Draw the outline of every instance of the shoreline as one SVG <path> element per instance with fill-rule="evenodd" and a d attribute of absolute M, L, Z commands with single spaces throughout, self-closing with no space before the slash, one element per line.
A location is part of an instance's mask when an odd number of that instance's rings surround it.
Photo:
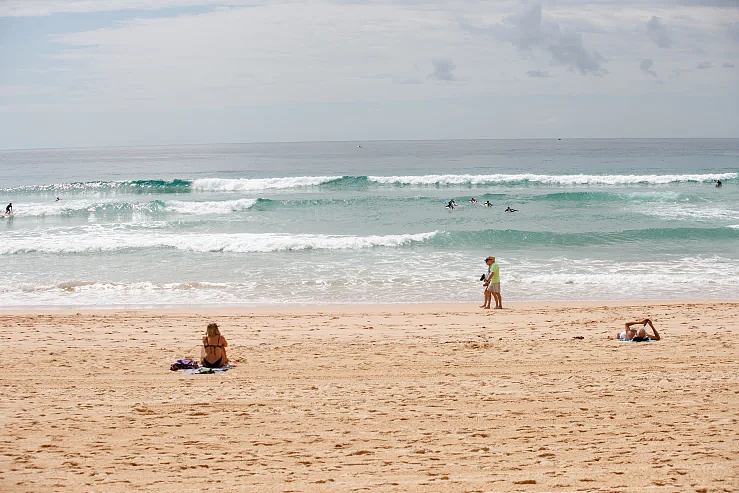
<path fill-rule="evenodd" d="M 340 312 L 353 312 L 359 310 L 371 312 L 376 311 L 393 311 L 399 309 L 416 312 L 424 308 L 433 307 L 437 310 L 446 310 L 475 309 L 484 312 L 475 302 L 422 302 L 414 303 L 398 302 L 400 303 L 310 304 L 222 305 L 176 305 L 145 307 L 139 306 L 114 306 L 92 307 L 88 306 L 72 307 L 67 306 L 49 307 L 45 306 L 17 307 L 0 307 L 0 315 L 5 314 L 9 315 L 27 313 L 37 314 L 96 313 L 126 312 L 133 313 L 179 313 L 186 314 L 205 311 L 207 312 L 228 314 L 245 311 L 306 313 L 323 310 L 336 310 Z M 504 309 L 509 310 L 541 306 L 582 308 L 606 306 L 639 306 L 692 304 L 703 305 L 739 303 L 739 299 L 665 299 L 643 300 L 602 300 L 506 301 Z"/>
<path fill-rule="evenodd" d="M 579 490 L 632 492 L 739 491 L 738 407 L 739 301 L 703 301 L 505 303 L 505 310 L 484 310 L 473 304 L 356 305 L 236 309 L 0 311 L 0 334 L 13 361 L 0 376 L 0 426 L 4 431 L 0 461 L 0 490 L 7 493 L 102 491 L 111 493 L 137 491 L 173 493 L 195 484 L 211 484 L 224 491 L 299 491 L 309 493 L 362 490 L 398 493 L 468 493 L 474 491 L 570 492 Z M 175 358 L 198 357 L 205 326 L 216 321 L 228 343 L 228 359 L 236 366 L 222 375 L 186 375 L 168 370 Z M 612 338 L 625 322 L 641 316 L 652 318 L 663 340 L 646 343 L 621 343 Z"/>

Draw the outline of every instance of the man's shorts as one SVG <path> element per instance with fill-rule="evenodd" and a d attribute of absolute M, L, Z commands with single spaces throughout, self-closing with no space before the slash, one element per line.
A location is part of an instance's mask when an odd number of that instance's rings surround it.
<path fill-rule="evenodd" d="M 496 283 L 489 283 L 486 289 L 487 291 L 495 293 L 500 293 L 500 283 L 498 282 Z"/>

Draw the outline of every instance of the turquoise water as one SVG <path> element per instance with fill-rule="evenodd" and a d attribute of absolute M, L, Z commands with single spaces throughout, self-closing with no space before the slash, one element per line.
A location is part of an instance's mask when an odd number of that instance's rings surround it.
<path fill-rule="evenodd" d="M 0 221 L 0 307 L 144 306 L 433 302 L 481 301 L 483 258 L 494 254 L 500 263 L 504 300 L 675 299 L 736 299 L 739 292 L 739 139 L 680 140 L 553 140 L 301 143 L 87 149 L 0 151 L 5 176 L 0 183 L 0 199 L 14 204 L 15 214 Z M 492 207 L 470 204 L 470 198 L 493 203 Z M 452 211 L 443 206 L 452 198 L 460 205 Z"/>

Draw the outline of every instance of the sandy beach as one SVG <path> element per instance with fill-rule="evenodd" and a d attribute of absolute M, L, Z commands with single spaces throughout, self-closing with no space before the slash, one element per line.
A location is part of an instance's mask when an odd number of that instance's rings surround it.
<path fill-rule="evenodd" d="M 79 492 L 180 491 L 210 487 L 225 491 L 292 492 L 354 491 L 481 492 L 513 491 L 706 492 L 739 490 L 738 352 L 739 302 L 508 303 L 505 310 L 484 311 L 475 305 L 379 305 L 127 311 L 0 312 L 0 331 L 7 360 L 1 377 L 0 491 L 6 492 Z M 199 342 L 209 321 L 216 321 L 229 342 L 229 357 L 236 366 L 223 375 L 185 375 L 168 368 L 179 357 L 199 357 Z M 611 339 L 627 320 L 650 317 L 664 339 L 658 342 L 624 344 Z"/>

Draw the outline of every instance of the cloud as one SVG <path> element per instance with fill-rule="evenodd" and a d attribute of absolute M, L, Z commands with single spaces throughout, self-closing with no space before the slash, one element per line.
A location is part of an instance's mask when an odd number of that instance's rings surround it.
<path fill-rule="evenodd" d="M 704 61 L 697 64 L 696 67 L 698 69 L 704 70 L 713 68 L 711 62 L 707 61 Z"/>
<path fill-rule="evenodd" d="M 236 139 L 335 138 L 349 135 L 351 125 L 307 117 L 331 107 L 338 113 L 387 104 L 387 122 L 395 125 L 406 112 L 417 120 L 427 118 L 429 106 L 442 114 L 465 121 L 455 100 L 473 101 L 469 105 L 510 103 L 521 121 L 510 126 L 522 136 L 548 133 L 547 127 L 533 128 L 525 108 L 542 107 L 571 123 L 574 135 L 601 131 L 588 120 L 594 104 L 623 111 L 628 127 L 614 127 L 615 136 L 644 124 L 644 133 L 671 134 L 662 124 L 650 127 L 638 116 L 643 106 L 659 99 L 670 109 L 687 94 L 717 102 L 713 108 L 727 121 L 736 122 L 736 69 L 718 70 L 724 62 L 738 64 L 739 44 L 728 37 L 738 29 L 739 9 L 676 5 L 677 0 L 544 0 L 485 2 L 462 0 L 318 0 L 311 2 L 277 0 L 0 0 L 0 14 L 12 7 L 43 13 L 44 9 L 69 12 L 47 18 L 0 18 L 0 37 L 6 56 L 0 55 L 0 145 L 9 142 L 96 144 L 96 136 L 111 135 L 100 142 L 171 140 L 180 131 L 194 139 Z M 232 116 L 228 126 L 253 111 L 266 120 L 264 124 L 229 134 L 216 131 L 199 136 L 199 129 L 216 128 L 180 116 L 199 111 Z M 33 124 L 15 125 L 18 114 L 56 114 L 55 128 L 35 133 Z M 162 134 L 132 124 L 128 132 L 112 124 L 137 116 L 149 124 L 152 115 L 161 115 Z M 91 134 L 59 123 L 86 114 L 101 115 Z M 662 17 L 651 23 L 667 35 L 673 49 L 659 49 L 647 34 L 647 23 L 654 16 Z M 663 120 L 687 122 L 678 135 L 707 132 L 684 113 Z M 425 136 L 464 135 L 457 124 Z M 296 115 L 293 129 L 281 133 L 282 114 Z M 695 69 L 702 60 L 711 60 L 716 71 Z M 115 9 L 109 14 L 75 14 L 73 11 Z M 736 134 L 739 125 L 725 125 L 719 132 Z M 641 75 L 636 73 L 645 58 L 654 60 Z M 658 88 L 660 78 L 670 85 Z M 12 29 L 3 37 L 7 22 Z"/>
<path fill-rule="evenodd" d="M 456 51 L 449 48 L 454 42 L 454 32 L 450 32 L 445 11 L 431 11 L 420 17 L 413 8 L 386 4 L 341 4 L 333 2 L 309 4 L 275 2 L 264 6 L 215 9 L 200 13 L 171 13 L 152 17 L 138 13 L 96 29 L 50 35 L 56 52 L 48 57 L 53 64 L 74 66 L 75 72 L 70 79 L 91 81 L 92 89 L 76 91 L 74 97 L 94 107 L 176 107 L 184 100 L 189 106 L 212 107 L 277 104 L 340 102 L 410 97 L 409 86 L 419 90 L 412 97 L 426 98 L 447 93 L 443 83 L 429 84 L 425 76 L 432 71 L 441 79 L 464 80 L 451 65 L 430 66 L 428 53 L 449 56 L 460 66 L 470 66 L 468 53 L 476 47 L 464 45 Z M 420 60 L 426 64 L 420 72 L 414 74 L 412 66 Z"/>
<path fill-rule="evenodd" d="M 456 80 L 452 72 L 456 69 L 456 66 L 451 59 L 441 58 L 433 58 L 432 61 L 434 67 L 434 71 L 429 75 L 429 79 L 430 78 L 442 81 L 452 81 Z"/>
<path fill-rule="evenodd" d="M 667 33 L 665 27 L 661 22 L 660 17 L 654 16 L 647 22 L 647 33 L 651 40 L 660 47 L 665 48 L 671 47 L 674 43 Z"/>
<path fill-rule="evenodd" d="M 609 72 L 601 66 L 605 59 L 598 51 L 586 49 L 581 33 L 574 30 L 563 27 L 555 20 L 543 15 L 541 5 L 536 3 L 529 5 L 524 4 L 524 10 L 504 18 L 502 22 L 485 28 L 462 24 L 462 28 L 471 33 L 492 35 L 502 41 L 510 43 L 523 52 L 532 52 L 538 50 L 548 54 L 553 61 L 583 75 L 591 74 L 601 76 Z"/>
<path fill-rule="evenodd" d="M 32 17 L 47 16 L 57 13 L 88 13 L 133 10 L 156 10 L 170 8 L 184 8 L 218 6 L 228 6 L 249 5 L 248 0 L 76 0 L 72 1 L 56 0 L 1 0 L 0 5 L 0 17 Z"/>
<path fill-rule="evenodd" d="M 727 68 L 735 68 L 735 65 L 731 63 L 727 62 L 723 63 L 722 67 Z"/>
<path fill-rule="evenodd" d="M 679 5 L 691 6 L 708 7 L 737 7 L 737 0 L 678 0 L 677 3 Z"/>
<path fill-rule="evenodd" d="M 527 50 L 545 44 L 546 40 L 546 28 L 556 29 L 556 27 L 550 24 L 542 28 L 542 10 L 540 4 L 534 4 L 530 10 L 515 14 L 507 17 L 506 20 L 510 28 L 508 40 L 515 46 L 523 50 Z"/>
<path fill-rule="evenodd" d="M 551 77 L 548 71 L 535 70 L 531 70 L 526 73 L 531 77 L 536 78 L 547 78 Z"/>
<path fill-rule="evenodd" d="M 654 77 L 658 77 L 655 71 L 653 70 L 654 64 L 653 60 L 650 58 L 646 58 L 648 59 L 643 59 L 640 64 L 640 68 L 642 72 L 648 75 L 650 75 Z"/>
<path fill-rule="evenodd" d="M 729 24 L 728 29 L 729 36 L 735 41 L 739 42 L 739 22 L 734 22 L 736 23 Z"/>
<path fill-rule="evenodd" d="M 603 75 L 608 72 L 601 67 L 601 63 L 606 60 L 598 52 L 594 50 L 590 52 L 584 47 L 582 37 L 579 33 L 569 32 L 562 34 L 558 42 L 550 45 L 549 50 L 556 61 L 575 70 L 579 71 L 581 75 L 586 75 L 589 73 L 596 75 Z"/>

